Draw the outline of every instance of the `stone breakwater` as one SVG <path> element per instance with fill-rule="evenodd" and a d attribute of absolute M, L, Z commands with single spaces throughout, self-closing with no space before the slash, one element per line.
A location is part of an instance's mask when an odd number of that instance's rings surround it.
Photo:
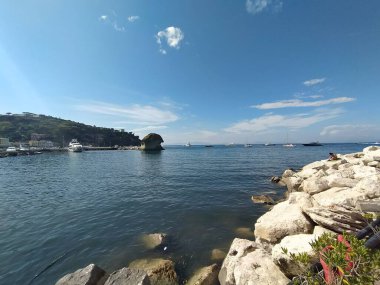
<path fill-rule="evenodd" d="M 288 190 L 288 199 L 275 205 L 272 209 L 260 217 L 255 224 L 254 236 L 255 241 L 237 238 L 234 239 L 226 256 L 222 253 L 221 257 L 223 264 L 216 263 L 198 270 L 186 284 L 209 285 L 219 284 L 224 285 L 270 285 L 275 284 L 279 285 L 288 284 L 291 278 L 299 273 L 300 268 L 290 260 L 288 256 L 283 253 L 282 248 L 287 248 L 289 253 L 297 253 L 304 252 L 312 254 L 310 242 L 316 239 L 325 232 L 340 233 L 344 231 L 349 232 L 355 232 L 366 226 L 366 222 L 363 218 L 364 213 L 371 210 L 371 205 L 380 206 L 380 147 L 368 146 L 362 152 L 337 156 L 337 160 L 323 160 L 314 162 L 305 166 L 299 171 L 285 170 L 278 182 L 286 185 Z M 175 269 L 175 265 L 171 260 L 157 259 L 133 261 L 129 266 L 109 274 L 93 264 L 61 278 L 55 285 L 92 284 L 101 285 L 106 284 L 110 285 L 127 284 L 135 285 L 140 284 L 174 284 L 178 284 L 178 278 Z M 150 238 L 154 237 L 154 243 L 153 247 L 162 246 L 166 236 L 154 234 Z"/>

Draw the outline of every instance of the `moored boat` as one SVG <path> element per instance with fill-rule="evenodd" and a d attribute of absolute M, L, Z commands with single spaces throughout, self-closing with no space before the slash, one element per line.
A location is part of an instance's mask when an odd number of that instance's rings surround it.
<path fill-rule="evenodd" d="M 6 150 L 6 154 L 9 156 L 17 156 L 18 154 L 16 147 L 8 147 Z"/>
<path fill-rule="evenodd" d="M 302 145 L 305 146 L 322 146 L 322 144 L 317 141 L 318 142 L 312 142 L 304 144 Z"/>
<path fill-rule="evenodd" d="M 83 150 L 83 146 L 76 140 L 78 139 L 72 139 L 70 143 L 69 142 L 68 150 L 72 152 L 82 152 Z"/>

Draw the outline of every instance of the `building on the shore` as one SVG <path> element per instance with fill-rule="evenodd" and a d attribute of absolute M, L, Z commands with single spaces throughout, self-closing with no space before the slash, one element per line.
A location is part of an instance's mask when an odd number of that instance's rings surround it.
<path fill-rule="evenodd" d="M 10 146 L 11 145 L 9 139 L 10 138 L 0 138 L 0 148 L 6 148 Z"/>
<path fill-rule="evenodd" d="M 31 140 L 29 141 L 29 145 L 30 147 L 45 148 L 52 148 L 54 147 L 54 143 L 52 141 L 48 140 Z"/>

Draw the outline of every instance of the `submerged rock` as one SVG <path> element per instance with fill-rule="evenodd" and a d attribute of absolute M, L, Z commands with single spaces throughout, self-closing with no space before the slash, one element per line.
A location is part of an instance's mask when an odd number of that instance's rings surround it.
<path fill-rule="evenodd" d="M 227 256 L 224 261 L 218 276 L 221 285 L 245 285 L 249 284 L 272 285 L 272 284 L 283 285 L 288 284 L 290 280 L 284 275 L 272 260 L 272 257 L 258 244 L 252 241 L 235 238 L 231 246 Z"/>
<path fill-rule="evenodd" d="M 135 268 L 144 270 L 148 274 L 150 281 L 151 285 L 178 285 L 178 278 L 175 269 L 174 262 L 170 260 L 158 259 L 140 259 L 132 262 L 129 266 L 131 268 Z"/>
<path fill-rule="evenodd" d="M 58 281 L 55 285 L 103 285 L 106 280 L 108 276 L 106 272 L 95 264 L 91 264 L 86 267 L 78 270 L 73 273 L 68 274 L 64 276 L 60 279 Z"/>
<path fill-rule="evenodd" d="M 247 227 L 240 227 L 236 229 L 235 228 L 235 233 L 240 237 L 248 238 L 252 238 L 252 240 L 254 236 L 253 233 L 252 229 Z"/>
<path fill-rule="evenodd" d="M 251 198 L 251 201 L 252 199 L 253 203 L 257 203 L 264 204 L 273 205 L 275 203 L 273 199 L 270 196 L 266 195 L 253 195 Z"/>
<path fill-rule="evenodd" d="M 186 284 L 189 285 L 217 285 L 219 284 L 218 279 L 219 267 L 216 263 L 212 265 L 198 269 Z"/>
<path fill-rule="evenodd" d="M 163 247 L 168 244 L 167 243 L 168 239 L 168 235 L 164 233 L 153 233 L 151 234 L 143 235 L 142 239 L 146 248 L 151 249 L 162 247 Z"/>
<path fill-rule="evenodd" d="M 149 151 L 157 151 L 165 149 L 160 145 L 164 142 L 160 135 L 154 133 L 150 133 L 143 138 L 141 142 L 140 150 Z"/>
<path fill-rule="evenodd" d="M 226 254 L 225 252 L 219 249 L 213 249 L 211 253 L 211 260 L 220 261 L 218 260 L 223 260 L 225 258 Z"/>
<path fill-rule="evenodd" d="M 121 269 L 116 271 L 111 274 L 107 280 L 104 285 L 149 285 L 151 284 L 149 280 L 149 278 L 146 272 L 140 269 L 123 268 Z"/>

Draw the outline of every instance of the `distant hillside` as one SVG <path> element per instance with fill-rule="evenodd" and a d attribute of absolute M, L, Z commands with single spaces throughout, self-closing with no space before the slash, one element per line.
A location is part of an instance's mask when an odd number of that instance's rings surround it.
<path fill-rule="evenodd" d="M 122 132 L 109 128 L 103 128 L 84 124 L 43 115 L 36 115 L 28 113 L 23 113 L 23 115 L 0 115 L 0 137 L 4 137 L 8 138 L 13 142 L 26 142 L 32 139 L 31 138 L 32 134 L 39 134 L 33 136 L 41 139 L 53 141 L 57 146 L 67 146 L 70 140 L 75 138 L 84 145 L 103 146 L 112 146 L 117 145 L 121 146 L 140 145 L 140 141 L 139 137 L 130 132 Z"/>

